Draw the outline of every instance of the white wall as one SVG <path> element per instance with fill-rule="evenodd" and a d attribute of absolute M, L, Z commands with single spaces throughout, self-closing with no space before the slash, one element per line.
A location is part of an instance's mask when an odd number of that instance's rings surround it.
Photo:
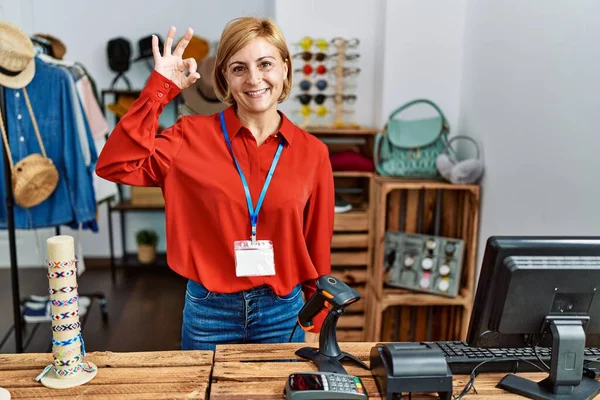
<path fill-rule="evenodd" d="M 463 132 L 478 138 L 483 142 L 487 170 L 484 178 L 479 256 L 482 260 L 486 238 L 491 235 L 509 234 L 528 235 L 597 235 L 600 224 L 598 179 L 600 139 L 598 119 L 600 84 L 600 54 L 598 50 L 600 3 L 594 0 L 582 0 L 575 2 L 535 0 L 506 0 L 502 2 L 486 2 L 470 1 L 467 13 L 463 83 L 461 99 L 461 125 Z"/>
<path fill-rule="evenodd" d="M 407 102 L 416 98 L 428 98 L 437 104 L 443 111 L 448 119 L 453 133 L 457 128 L 460 100 L 460 91 L 463 67 L 463 51 L 465 8 L 467 0 L 440 1 L 426 0 L 387 0 L 384 14 L 383 57 L 383 90 L 381 94 L 382 105 L 379 109 L 379 125 L 383 125 L 392 111 Z"/>

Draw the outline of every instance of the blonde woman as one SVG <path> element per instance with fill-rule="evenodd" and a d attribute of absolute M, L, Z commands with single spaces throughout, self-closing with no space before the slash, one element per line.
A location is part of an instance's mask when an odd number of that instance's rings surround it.
<path fill-rule="evenodd" d="M 279 28 L 270 19 L 246 18 L 234 19 L 224 28 L 217 53 L 213 81 L 218 97 L 229 106 L 224 112 L 209 116 L 189 116 L 180 118 L 174 125 L 155 136 L 159 116 L 165 105 L 199 78 L 195 59 L 182 59 L 182 54 L 193 34 L 191 28 L 172 51 L 176 28 L 170 27 L 161 55 L 157 37 L 152 37 L 155 68 L 140 96 L 112 132 L 98 160 L 97 174 L 105 179 L 129 185 L 161 187 L 165 201 L 168 264 L 174 271 L 188 279 L 182 327 L 182 349 L 214 349 L 217 343 L 275 343 L 293 341 L 315 341 L 325 315 L 321 313 L 316 319 L 313 331 L 305 335 L 301 328 L 290 337 L 303 302 L 315 292 L 315 278 L 330 273 L 330 249 L 333 230 L 334 208 L 333 175 L 326 146 L 316 138 L 296 126 L 278 109 L 278 105 L 288 97 L 292 86 L 292 67 L 289 49 Z"/>

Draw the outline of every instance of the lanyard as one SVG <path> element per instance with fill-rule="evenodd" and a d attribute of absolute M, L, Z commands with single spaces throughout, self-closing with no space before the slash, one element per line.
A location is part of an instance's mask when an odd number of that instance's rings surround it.
<path fill-rule="evenodd" d="M 220 112 L 220 118 L 222 131 L 233 158 L 244 187 L 247 203 L 251 221 L 252 233 L 252 242 L 256 244 L 256 229 L 259 211 L 261 207 L 276 166 L 279 160 L 283 147 L 283 138 L 280 142 L 261 192 L 255 209 L 253 206 L 249 188 L 242 170 L 234 154 L 231 142 L 228 135 L 223 112 Z"/>

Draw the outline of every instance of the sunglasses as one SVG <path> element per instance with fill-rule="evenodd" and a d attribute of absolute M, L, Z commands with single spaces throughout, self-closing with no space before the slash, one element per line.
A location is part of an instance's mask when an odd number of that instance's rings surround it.
<path fill-rule="evenodd" d="M 317 105 L 321 105 L 325 102 L 327 98 L 333 98 L 336 103 L 340 103 L 344 102 L 348 104 L 352 104 L 356 101 L 357 97 L 355 94 L 347 95 L 335 94 L 331 95 L 319 94 L 314 95 L 310 94 L 301 94 L 296 96 L 300 103 L 304 105 L 309 105 L 311 101 L 315 100 L 314 101 Z"/>
<path fill-rule="evenodd" d="M 360 68 L 355 67 L 351 68 L 345 67 L 341 71 L 343 76 L 347 76 L 356 75 L 360 73 Z M 329 72 L 336 72 L 336 69 L 332 70 Z"/>
<path fill-rule="evenodd" d="M 322 94 L 310 95 L 312 94 L 301 94 L 296 96 L 296 97 L 300 102 L 301 104 L 305 105 L 309 105 L 314 98 L 314 102 L 318 105 L 322 105 L 329 96 Z"/>
<path fill-rule="evenodd" d="M 294 58 L 302 58 L 304 61 L 309 62 L 314 59 L 316 61 L 321 62 L 331 58 L 337 58 L 341 53 L 328 54 L 322 53 L 324 52 L 313 53 L 309 51 L 303 51 L 305 52 L 298 53 L 292 56 Z M 361 55 L 357 53 L 347 54 L 343 54 L 342 52 L 341 57 L 348 61 L 358 59 Z"/>
<path fill-rule="evenodd" d="M 322 51 L 326 51 L 327 50 L 329 46 L 329 42 L 324 39 L 321 38 L 314 40 L 310 37 L 306 36 L 300 40 L 299 44 L 302 49 L 307 51 L 310 50 L 313 45 L 314 44 L 318 49 Z"/>
<path fill-rule="evenodd" d="M 347 40 L 339 37 L 338 37 L 331 39 L 331 44 L 335 45 L 336 46 L 343 46 L 347 48 L 357 48 L 360 43 L 359 39 L 356 38 Z"/>
<path fill-rule="evenodd" d="M 313 108 L 308 105 L 301 105 L 299 112 L 302 116 L 307 117 L 311 115 L 311 114 L 315 114 L 320 117 L 324 117 L 329 114 L 329 110 L 326 106 L 322 105 L 318 105 L 317 107 Z M 354 113 L 354 110 L 340 110 L 342 114 L 350 114 Z M 299 111 L 294 111 L 295 114 Z"/>
<path fill-rule="evenodd" d="M 329 111 L 328 110 L 325 106 L 321 105 L 318 106 L 314 109 L 307 105 L 302 105 L 300 109 L 300 113 L 305 117 L 307 117 L 314 113 L 320 117 L 323 117 L 327 115 Z"/>
<path fill-rule="evenodd" d="M 320 65 L 315 68 L 313 68 L 310 64 L 306 64 L 302 69 L 297 69 L 293 71 L 296 72 L 302 72 L 306 75 L 310 75 L 314 72 L 317 74 L 322 75 L 326 74 L 328 70 L 326 66 L 322 65 Z"/>
<path fill-rule="evenodd" d="M 323 79 L 319 79 L 321 80 L 318 80 L 314 83 L 317 89 L 321 91 L 325 90 L 328 86 L 328 82 Z M 299 84 L 301 90 L 304 91 L 309 91 L 313 83 L 311 81 L 307 80 L 302 80 Z"/>
<path fill-rule="evenodd" d="M 357 100 L 357 96 L 355 94 L 345 95 L 338 94 L 330 95 L 330 97 L 332 97 L 336 103 L 340 103 L 344 102 L 348 104 L 352 104 Z"/>
<path fill-rule="evenodd" d="M 313 53 L 309 51 L 303 51 L 305 52 L 298 53 L 292 56 L 294 58 L 301 58 L 305 61 L 310 61 L 314 59 L 315 60 L 320 62 L 326 60 L 329 56 L 323 52 Z"/>

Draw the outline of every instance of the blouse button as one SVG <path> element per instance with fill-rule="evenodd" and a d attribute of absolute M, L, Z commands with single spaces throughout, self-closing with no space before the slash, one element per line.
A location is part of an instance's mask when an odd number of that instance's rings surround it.
<path fill-rule="evenodd" d="M 168 88 L 171 86 L 167 83 L 166 82 L 164 86 L 166 87 L 164 88 Z"/>
<path fill-rule="evenodd" d="M 163 93 L 162 92 L 158 92 L 158 97 L 163 97 Z"/>

